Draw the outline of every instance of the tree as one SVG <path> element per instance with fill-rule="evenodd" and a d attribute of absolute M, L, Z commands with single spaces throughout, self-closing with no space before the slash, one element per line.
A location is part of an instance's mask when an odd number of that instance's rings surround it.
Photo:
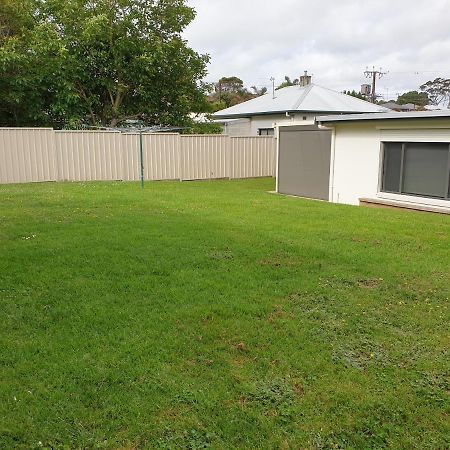
<path fill-rule="evenodd" d="M 49 21 L 38 20 L 40 2 L 33 0 L 4 0 L 0 8 L 1 25 L 0 44 L 0 91 L 2 98 L 0 105 L 0 125 L 53 125 L 52 108 L 57 87 L 61 88 L 64 84 L 61 74 L 62 53 L 63 48 L 56 31 Z"/>
<path fill-rule="evenodd" d="M 4 42 L 8 38 L 18 36 L 22 27 L 25 26 L 30 19 L 30 14 L 27 13 L 26 3 L 19 0 L 3 0 L 0 4 L 0 44 Z"/>
<path fill-rule="evenodd" d="M 350 96 L 363 100 L 367 100 L 366 96 L 363 94 L 354 90 L 350 91 L 351 90 L 344 90 L 343 93 Z"/>
<path fill-rule="evenodd" d="M 190 127 L 186 128 L 183 132 L 185 134 L 222 134 L 224 129 L 223 125 L 218 123 L 212 122 L 196 123 L 194 122 Z"/>
<path fill-rule="evenodd" d="M 429 100 L 427 92 L 410 91 L 398 96 L 397 103 L 401 105 L 408 104 L 412 104 L 423 107 L 424 106 L 428 105 L 430 100 Z"/>
<path fill-rule="evenodd" d="M 216 105 L 214 108 L 216 112 L 221 109 L 227 108 L 251 99 L 255 97 L 255 95 L 251 93 L 245 88 L 242 80 L 234 75 L 230 77 L 222 77 L 215 86 L 215 92 L 208 97 L 209 102 Z"/>
<path fill-rule="evenodd" d="M 299 79 L 297 79 L 291 80 L 289 76 L 285 76 L 285 81 L 275 88 L 278 90 L 287 87 L 294 86 L 299 84 Z"/>
<path fill-rule="evenodd" d="M 268 90 L 267 87 L 257 88 L 259 87 L 253 86 L 251 88 L 256 96 L 258 97 L 263 95 L 267 93 Z"/>
<path fill-rule="evenodd" d="M 222 92 L 236 93 L 244 91 L 244 85 L 243 81 L 239 78 L 235 76 L 231 76 L 233 77 L 222 77 L 219 81 L 217 87 L 218 90 Z"/>
<path fill-rule="evenodd" d="M 190 48 L 181 36 L 182 31 L 195 17 L 195 11 L 182 0 L 2 0 L 21 7 L 8 8 L 1 23 L 0 62 L 0 88 L 2 96 L 8 94 L 5 104 L 0 111 L 0 123 L 4 125 L 48 125 L 60 127 L 89 125 L 115 126 L 127 119 L 140 119 L 149 124 L 184 126 L 189 122 L 188 113 L 202 111 L 205 106 L 205 86 L 200 82 L 206 73 L 207 55 L 200 55 Z M 23 26 L 16 26 L 18 16 Z"/>
<path fill-rule="evenodd" d="M 442 105 L 446 107 L 450 107 L 450 79 L 437 78 L 433 81 L 429 81 L 424 84 L 420 86 L 421 91 L 427 94 L 429 99 L 430 103 L 434 105 Z"/>

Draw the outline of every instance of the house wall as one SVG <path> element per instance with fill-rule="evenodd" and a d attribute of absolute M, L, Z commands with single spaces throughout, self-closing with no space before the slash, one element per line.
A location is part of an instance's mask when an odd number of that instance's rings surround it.
<path fill-rule="evenodd" d="M 250 119 L 250 135 L 254 136 L 258 134 L 258 130 L 264 128 L 272 128 L 277 125 L 313 124 L 314 122 L 315 116 L 310 114 L 298 114 L 292 115 L 287 118 L 285 114 L 273 115 L 267 115 L 255 116 Z M 303 117 L 307 117 L 307 121 L 303 120 Z"/>
<path fill-rule="evenodd" d="M 333 126 L 334 130 L 332 142 L 332 149 L 330 183 L 330 198 L 332 202 L 359 205 L 359 198 L 373 198 L 404 201 L 413 203 L 436 206 L 449 206 L 449 201 L 443 200 L 380 192 L 381 160 L 382 156 L 381 143 L 385 141 L 411 142 L 450 142 L 450 120 L 417 119 L 415 120 L 388 121 L 356 122 L 338 123 Z"/>
<path fill-rule="evenodd" d="M 251 120 L 245 118 L 243 119 L 234 120 L 224 123 L 223 134 L 233 137 L 238 136 L 252 136 L 251 129 Z"/>
<path fill-rule="evenodd" d="M 234 119 L 223 122 L 224 127 L 223 134 L 230 136 L 258 136 L 259 129 L 273 128 L 278 125 L 311 125 L 315 123 L 315 115 L 306 113 L 301 113 L 299 114 L 293 114 L 288 117 L 284 114 L 255 116 L 250 118 Z"/>

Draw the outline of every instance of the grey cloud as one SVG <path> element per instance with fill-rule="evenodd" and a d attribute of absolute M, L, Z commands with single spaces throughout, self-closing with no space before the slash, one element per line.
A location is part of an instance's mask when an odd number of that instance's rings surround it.
<path fill-rule="evenodd" d="M 436 76 L 450 76 L 450 35 L 448 24 L 450 13 L 450 0 L 322 0 L 318 2 L 302 0 L 278 0 L 274 2 L 263 0 L 188 0 L 197 11 L 198 16 L 185 33 L 185 37 L 196 50 L 211 55 L 208 80 L 215 80 L 225 75 L 238 75 L 249 85 L 269 85 L 271 75 L 281 82 L 285 74 L 297 77 L 305 68 L 314 74 L 315 82 L 337 90 L 358 88 L 365 79 L 363 73 L 366 66 L 381 66 L 391 72 L 379 82 L 381 95 L 388 89 L 391 94 L 417 88 L 424 82 Z"/>

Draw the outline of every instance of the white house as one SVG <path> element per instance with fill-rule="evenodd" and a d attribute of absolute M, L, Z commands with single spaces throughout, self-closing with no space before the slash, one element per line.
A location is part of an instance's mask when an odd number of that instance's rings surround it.
<path fill-rule="evenodd" d="M 433 211 L 450 214 L 450 111 L 429 111 L 422 112 L 319 116 L 315 127 L 281 127 L 279 133 L 277 192 L 328 200 L 335 203 L 381 205 Z"/>
<path fill-rule="evenodd" d="M 314 123 L 315 116 L 329 114 L 347 114 L 389 112 L 386 108 L 311 83 L 311 77 L 305 73 L 300 79 L 300 85 L 283 88 L 223 110 L 216 112 L 213 116 L 214 121 L 222 123 L 224 127 L 224 133 L 232 136 L 253 135 L 274 135 L 274 128 L 280 125 L 301 123 L 305 124 Z"/>

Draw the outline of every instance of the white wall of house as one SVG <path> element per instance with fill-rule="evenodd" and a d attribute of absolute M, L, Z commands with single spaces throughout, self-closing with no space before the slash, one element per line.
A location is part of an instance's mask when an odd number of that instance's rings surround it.
<path fill-rule="evenodd" d="M 331 154 L 330 189 L 330 198 L 332 202 L 359 205 L 359 198 L 367 198 L 393 200 L 433 206 L 450 207 L 449 200 L 429 198 L 387 193 L 381 192 L 382 152 L 382 142 L 386 141 L 403 142 L 450 142 L 450 120 L 436 120 L 432 119 L 416 120 L 406 120 L 402 120 L 355 122 L 343 122 L 330 125 L 334 130 L 333 134 Z"/>
<path fill-rule="evenodd" d="M 284 114 L 273 115 L 269 115 L 253 116 L 251 119 L 251 124 L 250 133 L 252 136 L 257 135 L 259 129 L 273 128 L 278 125 L 301 124 L 310 124 L 314 123 L 315 115 L 308 114 L 293 114 L 288 117 Z M 306 118 L 304 121 L 304 116 Z"/>
<path fill-rule="evenodd" d="M 231 136 L 257 136 L 260 129 L 267 129 L 276 127 L 278 125 L 285 125 L 289 124 L 296 125 L 300 124 L 304 125 L 309 124 L 313 124 L 315 119 L 314 115 L 304 113 L 306 114 L 296 114 L 288 117 L 284 114 L 254 116 L 251 118 L 231 119 L 220 121 L 224 125 L 223 134 Z"/>
<path fill-rule="evenodd" d="M 223 134 L 228 135 L 233 137 L 242 136 L 252 136 L 251 129 L 251 120 L 247 118 L 243 118 L 241 119 L 233 119 L 228 121 L 224 121 L 223 126 L 224 126 L 223 130 Z"/>

